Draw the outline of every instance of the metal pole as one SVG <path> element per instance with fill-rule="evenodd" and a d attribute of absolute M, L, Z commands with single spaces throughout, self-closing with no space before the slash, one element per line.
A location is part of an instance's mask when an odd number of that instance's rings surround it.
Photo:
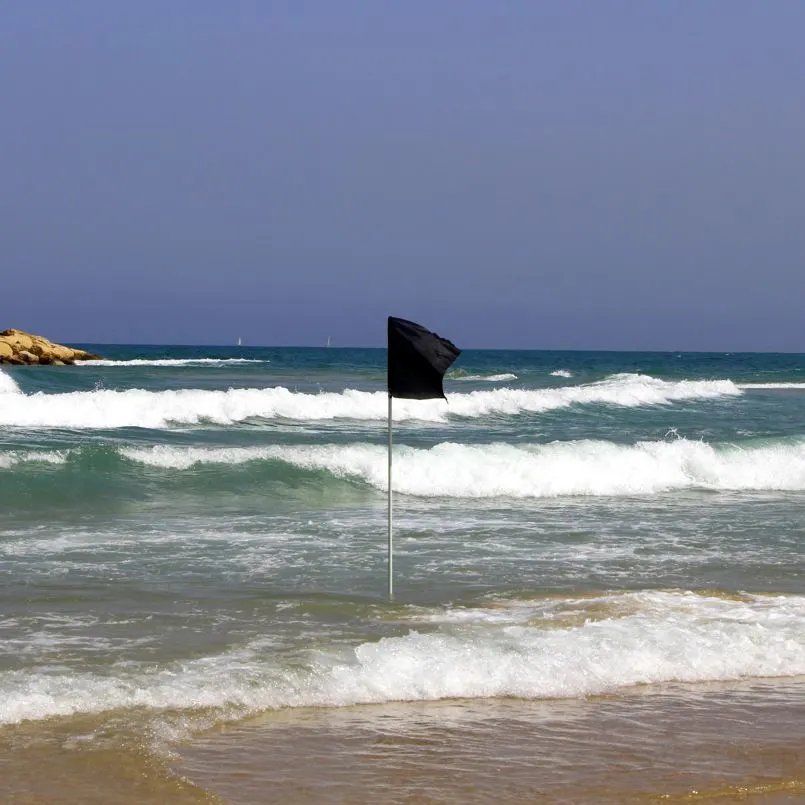
<path fill-rule="evenodd" d="M 388 400 L 388 594 L 389 600 L 393 600 L 393 559 L 392 520 L 392 395 L 389 393 Z"/>

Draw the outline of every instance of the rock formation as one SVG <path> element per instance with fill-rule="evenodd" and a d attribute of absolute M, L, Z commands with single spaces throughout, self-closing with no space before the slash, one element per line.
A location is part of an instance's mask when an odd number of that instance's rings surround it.
<path fill-rule="evenodd" d="M 0 332 L 0 364 L 31 365 L 29 364 L 57 365 L 72 364 L 77 361 L 100 359 L 100 356 L 78 349 L 53 343 L 41 336 L 33 335 L 17 329 L 7 329 Z"/>

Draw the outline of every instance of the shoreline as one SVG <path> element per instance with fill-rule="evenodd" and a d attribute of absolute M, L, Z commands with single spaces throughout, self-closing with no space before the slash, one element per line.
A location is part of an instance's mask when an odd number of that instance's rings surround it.
<path fill-rule="evenodd" d="M 660 802 L 769 805 L 805 798 L 805 678 L 648 686 L 617 695 L 555 700 L 463 699 L 327 708 L 283 709 L 209 727 L 183 740 L 147 747 L 182 714 L 177 711 L 119 711 L 30 722 L 0 728 L 0 762 L 4 761 L 4 794 L 27 802 L 80 801 L 89 805 L 194 805 L 202 803 L 314 805 L 327 802 L 452 804 L 461 803 L 612 805 L 655 805 Z"/>
<path fill-rule="evenodd" d="M 805 678 L 793 681 L 749 680 L 730 683 L 654 686 L 625 694 L 584 699 L 542 700 L 486 699 L 399 703 L 346 708 L 269 713 L 201 735 L 180 751 L 183 760 L 174 768 L 209 792 L 237 805 L 256 805 L 270 801 L 306 805 L 320 802 L 381 803 L 427 802 L 433 805 L 496 802 L 500 804 L 646 805 L 660 802 L 739 803 L 774 803 L 805 795 Z"/>

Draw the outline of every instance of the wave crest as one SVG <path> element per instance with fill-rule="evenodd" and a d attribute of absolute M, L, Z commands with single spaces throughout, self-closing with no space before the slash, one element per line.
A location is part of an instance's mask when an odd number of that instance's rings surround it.
<path fill-rule="evenodd" d="M 102 359 L 85 361 L 75 364 L 84 366 L 123 367 L 146 366 L 171 367 L 194 366 L 202 366 L 206 365 L 217 366 L 223 366 L 233 364 L 268 363 L 268 360 L 258 359 L 232 358 L 187 358 L 183 359 L 145 359 L 111 360 Z"/>
<path fill-rule="evenodd" d="M 19 394 L 21 393 L 20 388 L 13 378 L 1 369 L 0 370 L 0 395 Z"/>
<path fill-rule="evenodd" d="M 489 498 L 495 497 L 550 498 L 565 496 L 612 496 L 645 495 L 680 489 L 733 490 L 805 490 L 805 443 L 784 443 L 739 447 L 679 439 L 623 445 L 600 441 L 558 442 L 544 445 L 514 446 L 505 444 L 465 445 L 446 442 L 425 450 L 402 446 L 395 449 L 393 482 L 396 492 L 424 497 Z M 278 460 L 306 470 L 324 470 L 339 478 L 358 479 L 380 490 L 387 489 L 387 449 L 376 444 L 280 446 L 234 448 L 191 448 L 172 446 L 121 449 L 124 458 L 163 468 L 188 469 L 197 464 L 239 464 L 250 461 Z"/>
<path fill-rule="evenodd" d="M 455 380 L 470 381 L 503 382 L 519 379 L 517 375 L 513 373 L 501 373 L 499 374 L 484 375 L 472 374 L 461 375 L 454 378 Z"/>
<path fill-rule="evenodd" d="M 680 592 L 643 592 L 576 600 L 500 603 L 489 618 L 487 609 L 449 608 L 410 623 L 408 633 L 346 648 L 328 647 L 312 654 L 306 664 L 282 665 L 271 643 L 262 638 L 219 655 L 141 669 L 120 663 L 101 674 L 71 672 L 63 666 L 35 672 L 17 670 L 0 673 L 0 723 L 134 707 L 177 709 L 217 708 L 222 719 L 271 709 L 465 698 L 508 697 L 536 699 L 593 695 L 640 685 L 678 681 L 697 682 L 773 676 L 795 676 L 805 673 L 805 597 L 747 596 L 739 601 Z M 577 614 L 569 623 L 562 620 L 570 611 Z"/>
<path fill-rule="evenodd" d="M 56 394 L 7 394 L 0 412 L 0 425 L 19 427 L 107 429 L 126 427 L 163 428 L 204 423 L 228 425 L 254 419 L 282 419 L 296 421 L 366 420 L 383 421 L 387 415 L 387 397 L 385 391 L 369 392 L 348 389 L 342 392 L 298 393 L 283 387 L 260 389 L 201 390 L 197 389 L 150 391 L 141 389 L 88 391 Z M 448 404 L 441 400 L 394 400 L 394 417 L 396 421 L 446 422 L 455 417 L 469 418 L 543 412 L 578 405 L 600 404 L 627 407 L 665 405 L 680 401 L 741 395 L 742 391 L 731 381 L 666 381 L 642 375 L 620 374 L 592 384 L 533 390 L 505 388 L 450 394 Z M 19 391 L 15 384 L 7 390 Z"/>

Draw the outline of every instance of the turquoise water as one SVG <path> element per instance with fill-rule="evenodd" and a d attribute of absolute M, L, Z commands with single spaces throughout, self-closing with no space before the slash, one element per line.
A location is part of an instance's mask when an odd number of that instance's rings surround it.
<path fill-rule="evenodd" d="M 805 501 L 805 355 L 472 351 L 464 352 L 446 378 L 447 401 L 395 401 L 395 603 L 386 601 L 386 441 L 385 352 L 381 350 L 90 345 L 109 361 L 72 367 L 3 367 L 0 380 L 0 724 L 59 716 L 145 714 L 149 730 L 181 713 L 183 735 L 225 720 L 291 708 L 456 698 L 518 697 L 531 700 L 624 691 L 633 685 L 793 676 L 805 673 L 805 559 L 802 512 Z"/>

